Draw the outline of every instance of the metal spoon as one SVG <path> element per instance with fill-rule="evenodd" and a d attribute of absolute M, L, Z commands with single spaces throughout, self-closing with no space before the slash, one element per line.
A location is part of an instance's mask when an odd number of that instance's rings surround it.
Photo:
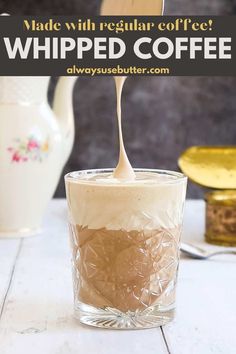
<path fill-rule="evenodd" d="M 236 251 L 234 250 L 226 250 L 211 252 L 209 252 L 203 249 L 196 246 L 191 245 L 186 243 L 181 243 L 181 247 L 180 248 L 181 252 L 185 254 L 194 259 L 197 259 L 206 260 L 210 258 L 218 255 L 231 254 L 236 255 Z"/>

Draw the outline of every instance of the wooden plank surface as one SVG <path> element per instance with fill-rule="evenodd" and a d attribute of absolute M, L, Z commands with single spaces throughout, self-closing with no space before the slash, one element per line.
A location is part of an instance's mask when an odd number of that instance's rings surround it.
<path fill-rule="evenodd" d="M 207 261 L 197 261 L 186 258 L 181 260 L 180 265 L 179 278 L 177 296 L 177 308 L 175 320 L 164 328 L 164 333 L 172 354 L 236 354 L 236 257 L 227 255 L 218 257 Z M 184 222 L 183 241 L 192 243 L 210 250 L 217 250 L 222 247 L 207 245 L 204 241 L 204 236 L 205 222 L 204 218 L 205 212 L 205 205 L 203 201 L 188 201 L 186 206 Z"/>
<path fill-rule="evenodd" d="M 139 332 L 135 331 L 130 332 L 124 331 L 107 331 L 88 328 L 79 324 L 73 318 L 73 303 L 69 245 L 67 231 L 65 201 L 53 201 L 50 206 L 49 212 L 45 221 L 44 233 L 33 238 L 25 239 L 20 254 L 11 287 L 0 324 L 0 354 L 66 354 L 75 353 L 102 354 L 119 353 L 128 354 L 133 353 L 138 354 L 145 353 L 156 354 L 158 349 L 158 354 L 167 354 L 168 352 L 160 329 Z"/>
<path fill-rule="evenodd" d="M 21 250 L 22 244 L 22 240 L 10 239 L 12 240 L 1 240 L 0 245 L 0 322 L 3 312 L 4 306 L 7 300 L 8 293 L 9 293 L 14 275 L 15 269 L 16 264 Z"/>
<path fill-rule="evenodd" d="M 144 354 L 196 354 L 231 354 L 235 353 L 236 343 L 235 335 L 236 321 L 236 262 L 233 256 L 221 257 L 211 261 L 193 261 L 185 258 L 181 260 L 178 289 L 177 304 L 177 316 L 173 323 L 161 329 L 156 329 L 140 331 L 113 331 L 94 329 L 80 325 L 73 318 L 73 303 L 70 261 L 70 253 L 66 220 L 66 205 L 64 200 L 53 200 L 50 205 L 45 219 L 43 234 L 23 241 L 15 240 L 0 240 L 0 302 L 3 306 L 2 315 L 0 321 L 0 354 L 119 354 Z M 203 214 L 205 205 L 200 201 L 188 201 L 185 216 L 184 239 L 203 244 L 202 240 L 204 229 Z"/>
<path fill-rule="evenodd" d="M 226 261 L 222 262 L 221 260 L 209 261 L 207 265 L 202 261 L 185 260 L 181 265 L 178 288 L 176 317 L 174 322 L 165 327 L 164 331 L 171 353 L 178 354 L 236 354 L 236 349 L 236 265 L 235 261 Z"/>

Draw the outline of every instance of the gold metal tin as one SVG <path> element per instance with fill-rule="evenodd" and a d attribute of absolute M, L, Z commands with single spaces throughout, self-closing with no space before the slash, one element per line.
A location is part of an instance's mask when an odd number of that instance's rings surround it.
<path fill-rule="evenodd" d="M 236 246 L 236 190 L 219 190 L 210 192 L 205 195 L 206 207 L 206 227 L 205 238 L 208 243 L 224 246 Z"/>

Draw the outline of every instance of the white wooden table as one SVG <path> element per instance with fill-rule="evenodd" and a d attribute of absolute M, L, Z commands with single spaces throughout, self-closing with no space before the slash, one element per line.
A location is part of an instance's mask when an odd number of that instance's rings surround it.
<path fill-rule="evenodd" d="M 73 317 L 73 304 L 70 257 L 66 217 L 66 204 L 64 200 L 52 200 L 45 218 L 43 233 L 33 238 L 24 239 L 0 240 L 0 354 L 135 354 L 208 354 L 213 353 L 236 354 L 236 256 L 223 256 L 211 261 L 199 261 L 181 258 L 177 299 L 177 312 L 175 321 L 163 328 L 139 331 L 116 331 L 95 329 L 80 325 Z M 201 243 L 204 231 L 204 201 L 188 201 L 186 207 L 183 239 Z"/>

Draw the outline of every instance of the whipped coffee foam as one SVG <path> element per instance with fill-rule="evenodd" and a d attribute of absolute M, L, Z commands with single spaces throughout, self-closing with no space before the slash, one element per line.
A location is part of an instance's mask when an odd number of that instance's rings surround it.
<path fill-rule="evenodd" d="M 174 228 L 181 224 L 182 215 L 182 211 L 178 206 L 184 202 L 186 189 L 186 183 L 184 178 L 181 178 L 176 175 L 166 175 L 148 172 L 136 172 L 136 178 L 133 180 L 121 180 L 113 178 L 112 174 L 85 174 L 85 176 L 71 173 L 68 178 L 66 185 L 68 201 L 72 215 L 70 215 L 71 223 L 92 229 L 96 229 L 105 228 L 109 230 L 118 230 L 122 229 L 127 231 L 134 230 L 138 231 L 144 229 L 149 230 L 161 228 Z"/>

